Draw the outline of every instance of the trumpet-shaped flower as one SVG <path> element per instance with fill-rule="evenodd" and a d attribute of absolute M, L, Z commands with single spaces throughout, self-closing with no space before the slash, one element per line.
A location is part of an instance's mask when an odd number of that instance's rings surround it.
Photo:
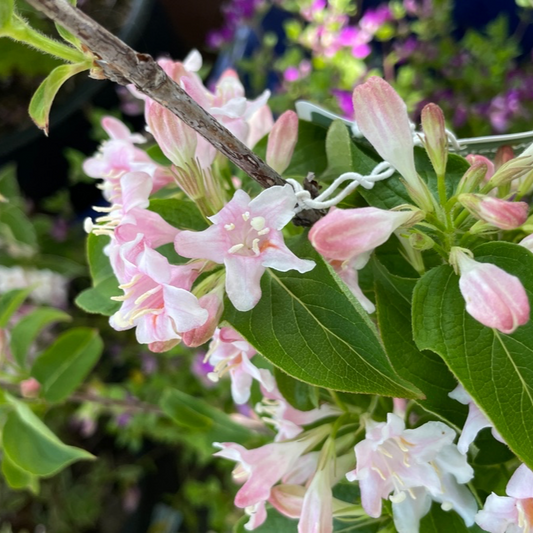
<path fill-rule="evenodd" d="M 231 379 L 232 396 L 236 404 L 242 405 L 247 402 L 250 396 L 250 389 L 254 378 L 263 386 L 266 391 L 272 391 L 275 386 L 275 381 L 271 373 L 266 369 L 259 369 L 252 364 L 250 359 L 258 352 L 232 328 L 226 327 L 215 331 L 208 353 L 206 357 L 215 370 L 207 376 L 213 381 L 218 381 L 222 375 L 229 371 Z"/>
<path fill-rule="evenodd" d="M 475 521 L 482 529 L 491 533 L 527 533 L 533 529 L 533 472 L 523 464 L 515 471 L 506 488 L 507 497 L 502 497 L 492 493 L 485 502 L 484 508 L 476 514 Z"/>
<path fill-rule="evenodd" d="M 452 443 L 456 432 L 441 422 L 429 422 L 415 429 L 406 430 L 404 420 L 389 412 L 386 423 L 368 423 L 366 438 L 355 446 L 357 465 L 355 470 L 345 475 L 349 481 L 359 480 L 363 508 L 372 517 L 376 518 L 381 515 L 383 498 L 389 498 L 392 502 L 395 526 L 400 533 L 417 533 L 419 520 L 428 512 L 431 499 L 441 503 L 444 510 L 454 509 L 462 516 L 468 526 L 473 524 L 476 505 L 472 495 L 463 485 L 473 477 L 473 471 L 464 457 Z"/>
<path fill-rule="evenodd" d="M 293 218 L 296 198 L 291 185 L 271 187 L 252 200 L 243 190 L 237 190 L 233 199 L 216 215 L 209 217 L 213 225 L 203 232 L 182 231 L 175 238 L 175 248 L 179 255 L 190 258 L 204 258 L 226 266 L 226 291 L 230 300 L 239 311 L 247 311 L 253 308 L 261 298 L 260 280 L 266 268 L 271 268 L 282 271 L 294 270 L 303 273 L 312 269 L 316 263 L 312 261 L 299 259 L 285 246 L 281 229 Z"/>
<path fill-rule="evenodd" d="M 517 327 L 528 322 L 530 313 L 530 306 L 527 294 L 520 280 L 515 276 L 490 263 L 481 263 L 474 260 L 460 248 L 453 248 L 450 257 L 450 262 L 458 267 L 460 274 L 459 285 L 461 293 L 466 303 L 466 310 L 472 317 L 485 326 L 493 328 L 507 334 L 513 333 Z"/>
<path fill-rule="evenodd" d="M 238 463 L 233 472 L 234 479 L 245 482 L 235 497 L 235 505 L 240 508 L 247 508 L 253 519 L 246 529 L 251 529 L 261 524 L 255 515 L 259 514 L 263 521 L 266 517 L 263 505 L 270 497 L 273 486 L 281 480 L 295 465 L 300 457 L 324 440 L 331 429 L 331 425 L 324 425 L 307 432 L 291 441 L 267 444 L 259 448 L 248 450 L 240 445 L 233 443 L 215 443 L 221 450 L 213 455 L 233 460 Z"/>
<path fill-rule="evenodd" d="M 460 383 L 448 396 L 469 407 L 469 413 L 457 444 L 457 448 L 461 453 L 466 454 L 470 445 L 475 439 L 478 433 L 483 429 L 488 427 L 492 428 L 492 434 L 496 440 L 505 443 L 505 442 L 484 413 L 478 407 Z"/>

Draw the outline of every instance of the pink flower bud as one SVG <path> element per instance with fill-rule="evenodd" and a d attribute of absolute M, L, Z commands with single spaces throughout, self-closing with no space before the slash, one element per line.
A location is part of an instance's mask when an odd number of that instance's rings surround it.
<path fill-rule="evenodd" d="M 528 213 L 528 204 L 524 202 L 513 202 L 479 194 L 468 193 L 459 195 L 458 200 L 473 216 L 487 223 L 502 229 L 507 230 L 516 229 L 526 222 Z"/>
<path fill-rule="evenodd" d="M 505 145 L 507 146 L 500 146 L 497 151 L 495 155 L 494 164 L 496 170 L 498 170 L 501 166 L 509 161 L 515 157 L 513 149 L 511 146 Z"/>
<path fill-rule="evenodd" d="M 171 112 L 156 102 L 151 101 L 147 101 L 146 106 L 146 120 L 150 131 L 154 136 L 158 144 L 165 155 L 169 159 L 176 165 L 182 167 L 188 162 L 194 160 L 197 143 L 197 137 L 195 132 Z"/>
<path fill-rule="evenodd" d="M 381 157 L 392 165 L 403 177 L 407 183 L 407 187 L 411 196 L 425 211 L 433 211 L 433 201 L 427 185 L 421 180 L 416 171 L 414 161 L 414 146 L 410 124 L 406 106 L 394 89 L 385 81 L 378 77 L 371 77 L 367 82 L 356 87 L 353 94 L 354 116 L 361 133 L 366 137 Z"/>
<path fill-rule="evenodd" d="M 477 262 L 460 248 L 452 248 L 450 262 L 458 267 L 460 274 L 459 287 L 466 304 L 466 310 L 472 317 L 485 326 L 496 329 L 507 334 L 513 333 L 518 326 L 526 324 L 529 320 L 530 308 L 528 297 L 522 284 L 516 276 L 510 274 L 493 264 Z"/>
<path fill-rule="evenodd" d="M 20 387 L 21 395 L 25 398 L 35 398 L 38 394 L 41 386 L 39 382 L 34 378 L 30 378 L 20 382 Z"/>
<path fill-rule="evenodd" d="M 448 142 L 443 112 L 440 107 L 435 104 L 431 103 L 423 108 L 421 115 L 421 120 L 423 131 L 425 135 L 425 148 L 437 175 L 441 176 L 445 174 L 448 154 Z"/>
<path fill-rule="evenodd" d="M 293 111 L 285 111 L 278 119 L 273 126 L 268 139 L 266 158 L 266 162 L 275 170 L 280 174 L 284 172 L 289 165 L 298 139 L 298 115 Z"/>
<path fill-rule="evenodd" d="M 172 339 L 167 341 L 157 341 L 149 343 L 148 346 L 149 350 L 154 353 L 162 353 L 166 352 L 170 350 L 180 343 L 180 340 Z"/>
<path fill-rule="evenodd" d="M 482 164 L 486 165 L 486 173 L 483 179 L 487 181 L 494 175 L 495 171 L 495 166 L 493 162 L 486 157 L 481 155 L 475 154 L 470 154 L 466 156 L 466 160 L 471 164 L 471 168 L 477 165 Z"/>
<path fill-rule="evenodd" d="M 389 211 L 371 207 L 351 209 L 335 209 L 331 211 L 314 225 L 309 234 L 309 238 L 317 251 L 329 260 L 346 261 L 371 251 L 388 240 L 392 233 L 399 227 L 412 225 L 421 219 L 422 211 Z"/>
<path fill-rule="evenodd" d="M 212 338 L 222 315 L 224 308 L 221 298 L 216 293 L 209 293 L 199 298 L 199 303 L 201 307 L 207 310 L 209 314 L 206 322 L 201 326 L 182 334 L 182 339 L 185 344 L 190 347 L 198 347 L 205 343 Z"/>
<path fill-rule="evenodd" d="M 456 191 L 456 195 L 458 195 L 475 191 L 490 171 L 490 169 L 485 162 L 481 161 L 470 162 L 472 166 L 465 172 L 458 185 Z M 469 160 L 469 155 L 466 160 Z"/>

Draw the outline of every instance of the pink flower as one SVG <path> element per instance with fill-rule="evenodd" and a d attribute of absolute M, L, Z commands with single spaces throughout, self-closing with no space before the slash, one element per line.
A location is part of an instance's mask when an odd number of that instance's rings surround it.
<path fill-rule="evenodd" d="M 466 310 L 472 317 L 485 326 L 497 329 L 503 333 L 509 334 L 514 332 L 518 326 L 526 324 L 529 320 L 530 308 L 528 297 L 523 285 L 517 277 L 506 272 L 493 264 L 477 262 L 460 248 L 452 248 L 450 259 L 451 264 L 457 265 L 460 275 L 459 285 L 461 293 L 466 303 Z"/>
<path fill-rule="evenodd" d="M 522 463 L 514 473 L 507 485 L 506 492 L 508 497 L 502 497 L 492 493 L 485 502 L 484 508 L 477 513 L 475 521 L 482 529 L 491 533 L 526 533 L 533 528 L 533 472 Z"/>
<path fill-rule="evenodd" d="M 277 442 L 293 438 L 303 431 L 303 426 L 313 423 L 321 419 L 342 414 L 340 409 L 327 403 L 308 411 L 301 411 L 291 406 L 280 393 L 276 386 L 269 391 L 263 388 L 262 391 L 264 397 L 263 403 L 256 406 L 256 412 L 262 415 L 270 415 L 270 419 L 263 416 L 264 421 L 273 425 L 278 431 L 275 440 Z"/>
<path fill-rule="evenodd" d="M 483 181 L 487 181 L 495 174 L 495 166 L 493 162 L 486 157 L 481 155 L 475 154 L 470 154 L 466 156 L 466 160 L 473 166 L 478 163 L 483 163 L 487 166 L 487 171 Z"/>
<path fill-rule="evenodd" d="M 176 236 L 175 243 L 176 251 L 184 257 L 207 259 L 226 266 L 226 291 L 230 300 L 239 311 L 247 311 L 253 308 L 261 298 L 260 280 L 266 268 L 271 268 L 282 271 L 295 270 L 302 273 L 309 271 L 315 266 L 313 261 L 299 259 L 285 246 L 281 229 L 293 218 L 296 198 L 290 184 L 283 187 L 277 186 L 265 190 L 253 200 L 242 190 L 237 190 L 232 200 L 217 214 L 208 218 L 213 222 L 212 226 L 202 232 L 182 231 Z"/>
<path fill-rule="evenodd" d="M 251 387 L 253 379 L 257 380 L 267 391 L 272 391 L 275 386 L 275 381 L 271 373 L 265 369 L 259 369 L 252 364 L 250 359 L 258 352 L 248 343 L 232 328 L 225 327 L 215 331 L 206 357 L 215 370 L 207 376 L 213 381 L 218 381 L 222 375 L 229 371 L 231 379 L 232 396 L 236 404 L 243 405 L 249 400 Z"/>
<path fill-rule="evenodd" d="M 488 224 L 492 225 L 504 230 L 511 230 L 519 227 L 526 222 L 529 208 L 528 204 L 524 202 L 520 202 L 508 201 L 484 195 L 471 193 L 458 195 L 459 201 L 472 215 Z"/>
<path fill-rule="evenodd" d="M 324 425 L 304 433 L 296 439 L 280 443 L 271 443 L 249 451 L 236 443 L 215 443 L 221 450 L 213 455 L 237 461 L 238 465 L 233 472 L 235 480 L 243 480 L 244 484 L 237 493 L 235 500 L 235 505 L 240 508 L 251 508 L 263 516 L 261 509 L 265 502 L 270 498 L 272 487 L 282 479 L 295 465 L 299 458 L 325 439 L 331 429 L 331 425 Z M 260 525 L 259 520 L 255 520 L 247 529 Z"/>
<path fill-rule="evenodd" d="M 458 450 L 463 454 L 467 453 L 470 445 L 475 439 L 480 430 L 490 427 L 493 435 L 496 440 L 505 444 L 505 442 L 484 413 L 480 409 L 466 391 L 463 386 L 459 384 L 453 391 L 448 394 L 449 397 L 456 400 L 464 405 L 468 405 L 469 411 L 467 419 L 463 428 L 457 444 Z"/>
<path fill-rule="evenodd" d="M 208 319 L 202 326 L 183 333 L 183 340 L 184 344 L 190 347 L 198 347 L 205 343 L 212 338 L 222 315 L 224 309 L 223 302 L 220 295 L 215 292 L 211 292 L 199 298 L 199 302 L 200 306 L 208 311 Z"/>
<path fill-rule="evenodd" d="M 371 77 L 367 82 L 356 87 L 353 94 L 354 114 L 357 125 L 361 132 L 369 141 L 381 157 L 392 165 L 405 179 L 410 194 L 425 211 L 433 211 L 433 202 L 431 194 L 425 184 L 419 177 L 416 171 L 414 161 L 414 146 L 410 124 L 405 103 L 391 86 L 381 78 Z"/>
<path fill-rule="evenodd" d="M 27 398 L 34 398 L 38 396 L 41 386 L 39 382 L 34 378 L 29 378 L 20 382 L 19 387 L 20 385 L 20 390 L 22 397 Z"/>
<path fill-rule="evenodd" d="M 281 175 L 286 170 L 290 163 L 298 138 L 298 115 L 293 111 L 287 111 L 278 118 L 269 135 L 266 156 L 266 162 Z"/>
<path fill-rule="evenodd" d="M 137 240 L 120 247 L 121 268 L 116 273 L 121 283 L 120 288 L 125 291 L 124 296 L 112 298 L 123 302 L 121 308 L 110 319 L 110 325 L 117 330 L 125 330 L 135 327 L 137 341 L 142 344 L 163 343 L 172 340 L 181 340 L 181 333 L 202 326 L 208 318 L 208 312 L 200 306 L 196 297 L 189 292 L 194 279 L 199 275 L 200 264 L 181 265 L 177 266 L 170 265 L 165 257 L 141 242 L 142 235 L 138 235 Z"/>
<path fill-rule="evenodd" d="M 349 481 L 359 480 L 363 508 L 371 517 L 378 518 L 382 513 L 382 498 L 389 498 L 392 502 L 395 526 L 400 533 L 412 533 L 418 530 L 418 522 L 429 510 L 431 499 L 441 503 L 445 509 L 455 509 L 463 518 L 468 527 L 473 524 L 476 505 L 474 498 L 463 485 L 473 477 L 473 471 L 464 457 L 452 443 L 456 432 L 441 422 L 429 422 L 415 429 L 406 430 L 404 420 L 389 412 L 386 423 L 378 423 L 370 422 L 367 426 L 366 438 L 355 446 L 357 465 L 355 470 L 345 475 Z"/>
<path fill-rule="evenodd" d="M 391 211 L 370 207 L 350 209 L 333 209 L 324 217 L 314 224 L 309 234 L 309 238 L 317 251 L 326 258 L 337 261 L 348 261 L 368 255 L 364 263 L 368 260 L 369 255 L 374 249 L 387 241 L 395 230 L 402 226 L 407 226 L 416 222 L 419 217 L 419 211 Z"/>

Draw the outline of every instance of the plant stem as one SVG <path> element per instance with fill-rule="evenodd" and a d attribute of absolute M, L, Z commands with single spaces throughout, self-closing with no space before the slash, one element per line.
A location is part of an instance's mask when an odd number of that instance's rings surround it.
<path fill-rule="evenodd" d="M 439 174 L 437 177 L 438 192 L 440 204 L 444 207 L 446 206 L 447 200 L 446 189 L 445 174 Z"/>
<path fill-rule="evenodd" d="M 87 60 L 86 56 L 81 52 L 72 47 L 55 40 L 39 32 L 17 17 L 15 24 L 12 24 L 2 32 L 2 36 L 5 36 L 33 47 L 40 51 L 51 55 L 70 63 L 78 63 Z"/>
<path fill-rule="evenodd" d="M 107 78 L 122 85 L 133 84 L 140 91 L 169 110 L 221 152 L 237 166 L 265 188 L 277 185 L 285 185 L 287 182 L 220 123 L 200 106 L 173 80 L 169 77 L 150 55 L 138 53 L 82 12 L 64 0 L 28 0 L 28 3 L 61 25 L 82 42 L 100 59 L 95 61 Z M 304 210 L 295 217 L 295 223 L 309 227 L 326 213 L 318 210 Z"/>

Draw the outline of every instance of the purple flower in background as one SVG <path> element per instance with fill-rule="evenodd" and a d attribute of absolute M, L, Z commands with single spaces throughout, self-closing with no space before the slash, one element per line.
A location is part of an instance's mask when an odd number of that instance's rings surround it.
<path fill-rule="evenodd" d="M 284 72 L 284 79 L 289 82 L 293 82 L 297 81 L 300 77 L 300 73 L 298 68 L 293 66 L 287 68 Z"/>
<path fill-rule="evenodd" d="M 387 22 L 392 19 L 392 13 L 387 5 L 382 5 L 374 9 L 368 9 L 364 14 L 361 19 L 359 23 L 361 29 L 369 33 L 374 34 L 381 26 Z"/>
<path fill-rule="evenodd" d="M 214 371 L 214 367 L 210 363 L 205 357 L 205 352 L 197 352 L 194 357 L 191 366 L 191 372 L 196 376 L 203 386 L 207 388 L 211 388 L 215 386 L 214 382 L 208 378 L 208 374 L 212 373 Z"/>
<path fill-rule="evenodd" d="M 338 89 L 333 89 L 332 92 L 336 99 L 338 105 L 342 112 L 344 117 L 350 120 L 353 120 L 354 112 L 352 97 L 352 92 Z"/>

